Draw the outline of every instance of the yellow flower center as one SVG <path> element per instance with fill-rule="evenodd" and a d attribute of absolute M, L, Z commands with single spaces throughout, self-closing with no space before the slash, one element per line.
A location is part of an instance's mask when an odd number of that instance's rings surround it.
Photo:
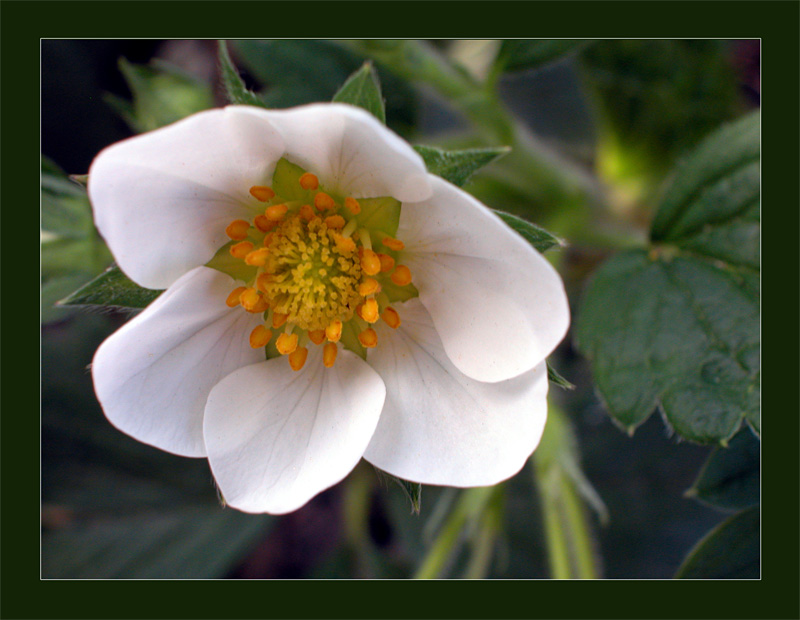
<path fill-rule="evenodd" d="M 273 187 L 255 186 L 248 189 L 253 200 L 254 214 L 251 220 L 234 220 L 225 231 L 231 240 L 209 264 L 243 281 L 247 285 L 236 287 L 225 300 L 229 307 L 241 306 L 247 312 L 262 314 L 264 322 L 252 331 L 248 339 L 253 348 L 266 347 L 267 357 L 286 355 L 293 370 L 302 369 L 307 357 L 309 344 L 323 347 L 323 362 L 326 367 L 333 367 L 340 347 L 348 348 L 363 356 L 378 343 L 377 332 L 370 326 L 381 320 L 395 330 L 400 324 L 399 313 L 389 304 L 417 296 L 408 267 L 399 263 L 404 244 L 393 236 L 399 217 L 400 203 L 390 198 L 363 199 L 326 192 L 315 176 L 282 159 L 276 170 Z"/>

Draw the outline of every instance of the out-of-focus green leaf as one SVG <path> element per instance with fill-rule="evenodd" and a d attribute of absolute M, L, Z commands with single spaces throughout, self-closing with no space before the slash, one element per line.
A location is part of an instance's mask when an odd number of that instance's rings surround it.
<path fill-rule="evenodd" d="M 591 362 L 597 388 L 612 416 L 631 431 L 660 405 L 673 428 L 683 437 L 698 442 L 724 442 L 735 433 L 744 417 L 759 432 L 760 355 L 758 255 L 759 206 L 758 145 L 757 116 L 751 116 L 719 131 L 698 148 L 677 171 L 656 216 L 652 238 L 657 244 L 648 250 L 629 251 L 611 259 L 598 270 L 585 293 L 577 324 L 576 343 Z M 740 233 L 744 224 L 750 243 L 743 243 Z"/>
<path fill-rule="evenodd" d="M 693 486 L 686 494 L 708 504 L 725 509 L 738 510 L 760 503 L 760 440 L 748 429 L 743 429 L 731 441 L 728 447 L 717 447 L 709 457 Z"/>
<path fill-rule="evenodd" d="M 385 124 L 386 120 L 385 106 L 378 77 L 372 63 L 366 62 L 360 69 L 351 75 L 345 83 L 333 97 L 333 102 L 346 103 L 360 107 L 368 111 Z"/>
<path fill-rule="evenodd" d="M 494 210 L 499 217 L 518 233 L 536 249 L 540 252 L 544 252 L 554 247 L 562 247 L 566 244 L 562 240 L 540 227 L 512 214 L 497 210 Z"/>
<path fill-rule="evenodd" d="M 720 40 L 607 40 L 597 41 L 580 55 L 586 82 L 596 104 L 599 120 L 598 169 L 626 199 L 635 202 L 649 197 L 679 156 L 693 147 L 705 136 L 734 114 L 736 107 L 736 83 L 732 67 L 727 56 L 727 42 Z"/>
<path fill-rule="evenodd" d="M 314 102 L 329 102 L 352 74 L 359 69 L 368 58 L 364 55 L 356 53 L 334 41 L 322 40 L 241 40 L 232 43 L 242 66 L 265 88 L 259 93 L 267 107 L 284 108 Z M 417 97 L 412 87 L 405 81 L 390 73 L 378 70 L 384 92 L 387 123 L 399 131 L 411 128 L 415 123 Z"/>
<path fill-rule="evenodd" d="M 134 309 L 140 309 L 144 308 L 157 298 L 163 291 L 143 288 L 133 282 L 117 266 L 113 266 L 58 303 L 63 306 L 103 306 Z"/>
<path fill-rule="evenodd" d="M 505 71 L 513 71 L 539 69 L 568 55 L 577 52 L 589 44 L 591 40 L 581 39 L 509 39 L 503 41 L 495 63 Z"/>
<path fill-rule="evenodd" d="M 760 508 L 756 506 L 747 509 L 729 518 L 705 536 L 690 553 L 676 574 L 676 578 L 685 579 L 758 579 L 760 575 Z"/>
<path fill-rule="evenodd" d="M 214 103 L 211 86 L 198 80 L 192 76 L 169 64 L 156 59 L 149 65 L 135 65 L 122 58 L 119 63 L 119 67 L 124 76 L 133 95 L 132 103 L 111 95 L 107 95 L 107 100 L 121 115 L 134 131 L 145 132 L 170 124 L 194 113 L 213 107 Z"/>
<path fill-rule="evenodd" d="M 229 102 L 234 104 L 251 105 L 265 107 L 264 102 L 254 93 L 247 88 L 231 58 L 228 50 L 226 41 L 219 41 L 218 46 L 218 55 L 221 71 L 222 80 L 226 93 Z"/>
<path fill-rule="evenodd" d="M 435 147 L 418 145 L 413 148 L 421 155 L 429 172 L 441 177 L 457 186 L 463 186 L 476 171 L 508 153 L 510 149 L 506 147 L 476 148 L 459 150 L 445 150 Z"/>

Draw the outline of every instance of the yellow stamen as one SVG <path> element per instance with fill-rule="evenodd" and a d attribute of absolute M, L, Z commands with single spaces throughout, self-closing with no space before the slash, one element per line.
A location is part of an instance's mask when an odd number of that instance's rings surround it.
<path fill-rule="evenodd" d="M 379 309 L 377 301 L 373 298 L 369 298 L 364 303 L 359 306 L 359 311 L 358 313 L 360 317 L 369 323 L 375 323 L 379 317 Z"/>
<path fill-rule="evenodd" d="M 365 249 L 361 258 L 361 267 L 363 272 L 367 275 L 375 275 L 379 273 L 381 269 L 381 263 L 377 254 L 370 249 Z"/>
<path fill-rule="evenodd" d="M 381 273 L 390 271 L 394 268 L 395 264 L 394 258 L 389 255 L 381 253 L 377 253 L 380 260 L 381 266 Z"/>
<path fill-rule="evenodd" d="M 380 291 L 381 287 L 377 280 L 373 278 L 365 278 L 359 286 L 359 294 L 365 297 L 376 293 Z"/>
<path fill-rule="evenodd" d="M 354 252 L 356 249 L 356 245 L 352 238 L 343 236 L 338 234 L 334 234 L 333 237 L 335 243 L 337 247 L 341 252 L 346 253 Z"/>
<path fill-rule="evenodd" d="M 344 206 L 354 215 L 358 215 L 361 211 L 361 207 L 358 201 L 351 197 L 346 197 L 344 202 Z"/>
<path fill-rule="evenodd" d="M 314 174 L 306 172 L 300 177 L 299 182 L 302 188 L 306 190 L 315 190 L 319 187 L 319 183 L 318 179 Z"/>
<path fill-rule="evenodd" d="M 242 241 L 230 247 L 230 254 L 235 258 L 239 259 L 243 259 L 253 250 L 254 246 L 252 242 L 248 241 Z"/>
<path fill-rule="evenodd" d="M 321 344 L 326 338 L 326 333 L 324 329 L 318 330 L 311 330 L 307 332 L 310 340 L 317 345 Z"/>
<path fill-rule="evenodd" d="M 302 205 L 299 211 L 299 217 L 304 221 L 309 222 L 315 218 L 316 216 L 311 205 Z"/>
<path fill-rule="evenodd" d="M 265 210 L 265 214 L 268 220 L 275 222 L 282 220 L 288 211 L 287 205 L 283 204 L 279 204 L 277 205 L 273 205 L 269 207 Z"/>
<path fill-rule="evenodd" d="M 263 325 L 260 325 L 255 328 L 252 331 L 249 338 L 250 346 L 253 348 L 260 348 L 266 345 L 270 340 L 272 336 L 272 332 Z"/>
<path fill-rule="evenodd" d="M 298 334 L 293 334 L 281 333 L 276 342 L 276 347 L 279 353 L 283 355 L 287 355 L 292 353 L 297 349 L 298 343 Z"/>
<path fill-rule="evenodd" d="M 268 232 L 274 228 L 275 223 L 271 221 L 263 214 L 258 214 L 254 219 L 254 224 L 260 231 L 264 232 Z"/>
<path fill-rule="evenodd" d="M 327 194 L 323 192 L 320 192 L 315 195 L 314 202 L 315 207 L 320 211 L 328 209 L 333 209 L 335 206 L 335 201 Z"/>
<path fill-rule="evenodd" d="M 401 323 L 399 315 L 396 310 L 390 307 L 386 307 L 381 315 L 381 317 L 386 324 L 393 329 L 395 329 L 399 327 Z"/>
<path fill-rule="evenodd" d="M 329 368 L 333 366 L 335 362 L 338 352 L 338 348 L 336 344 L 332 342 L 329 342 L 324 345 L 323 352 L 323 362 L 324 366 Z"/>
<path fill-rule="evenodd" d="M 327 338 L 330 342 L 337 342 L 341 339 L 342 329 L 343 325 L 341 320 L 336 319 L 329 324 L 325 329 L 325 333 Z"/>
<path fill-rule="evenodd" d="M 368 328 L 358 335 L 358 340 L 364 347 L 369 348 L 374 348 L 377 344 L 377 335 L 374 329 Z"/>
<path fill-rule="evenodd" d="M 273 328 L 278 328 L 282 326 L 287 322 L 288 318 L 288 314 L 283 314 L 275 312 L 273 315 Z"/>
<path fill-rule="evenodd" d="M 398 265 L 395 270 L 391 275 L 391 281 L 400 286 L 404 286 L 410 284 L 412 280 L 411 273 L 408 267 L 404 265 Z"/>
<path fill-rule="evenodd" d="M 328 228 L 335 229 L 342 229 L 346 223 L 343 217 L 337 214 L 338 215 L 332 215 L 328 217 L 324 220 Z"/>
<path fill-rule="evenodd" d="M 238 306 L 240 303 L 240 298 L 243 292 L 247 291 L 246 287 L 241 286 L 235 289 L 230 293 L 226 300 L 226 305 L 232 308 Z"/>
<path fill-rule="evenodd" d="M 266 202 L 273 198 L 275 195 L 274 191 L 270 188 L 265 186 L 254 186 L 250 188 L 249 193 L 258 200 L 262 202 Z"/>
<path fill-rule="evenodd" d="M 404 250 L 405 246 L 403 242 L 397 239 L 387 236 L 382 239 L 382 244 L 387 247 L 395 251 L 399 251 Z"/>
<path fill-rule="evenodd" d="M 293 352 L 289 354 L 289 361 L 291 368 L 295 371 L 299 371 L 304 365 L 306 361 L 308 354 L 308 349 L 305 347 L 297 347 Z"/>
<path fill-rule="evenodd" d="M 230 239 L 237 240 L 243 240 L 247 238 L 247 234 L 250 227 L 249 222 L 240 219 L 232 221 L 226 228 L 226 233 Z"/>
<path fill-rule="evenodd" d="M 249 312 L 255 313 L 264 311 L 268 308 L 268 303 L 266 299 L 259 291 L 254 288 L 248 288 L 241 294 L 240 299 L 241 305 Z"/>
<path fill-rule="evenodd" d="M 269 255 L 269 249 L 265 247 L 262 247 L 247 254 L 244 260 L 248 265 L 255 266 L 261 266 L 265 265 L 268 259 Z"/>

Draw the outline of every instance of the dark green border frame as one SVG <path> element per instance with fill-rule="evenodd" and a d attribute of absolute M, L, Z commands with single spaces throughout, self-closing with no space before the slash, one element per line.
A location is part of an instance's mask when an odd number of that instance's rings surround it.
<path fill-rule="evenodd" d="M 0 3 L 0 54 L 2 142 L 2 245 L 0 249 L 3 342 L 1 362 L 7 381 L 0 395 L 3 408 L 0 459 L 2 481 L 0 618 L 320 618 L 413 617 L 423 611 L 428 617 L 461 618 L 800 618 L 798 554 L 798 377 L 798 185 L 798 76 L 800 4 L 792 1 L 690 2 L 470 2 L 462 19 L 459 4 L 447 2 L 182 2 L 8 2 Z M 364 37 L 566 37 L 761 38 L 764 92 L 762 176 L 767 208 L 763 222 L 763 351 L 763 407 L 771 411 L 764 426 L 762 580 L 745 582 L 483 582 L 479 583 L 353 582 L 201 582 L 39 581 L 38 323 L 33 309 L 37 295 L 33 251 L 39 236 L 31 222 L 38 199 L 38 63 L 40 38 Z"/>

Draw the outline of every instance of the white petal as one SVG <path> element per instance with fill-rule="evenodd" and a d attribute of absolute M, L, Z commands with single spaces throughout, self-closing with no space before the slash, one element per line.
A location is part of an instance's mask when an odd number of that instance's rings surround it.
<path fill-rule="evenodd" d="M 306 364 L 300 371 L 294 372 L 285 358 L 277 358 L 240 369 L 224 379 L 211 391 L 206 408 L 204 430 L 210 465 L 226 502 L 235 508 L 248 512 L 286 513 L 299 508 L 317 494 L 343 479 L 358 463 L 374 431 L 385 398 L 385 388 L 379 375 L 356 355 L 346 350 L 340 351 L 334 367 L 327 370 L 322 364 L 321 347 L 311 346 Z"/>
<path fill-rule="evenodd" d="M 100 153 L 90 168 L 88 189 L 98 229 L 107 242 L 121 269 L 134 281 L 148 288 L 165 288 L 191 268 L 205 264 L 228 239 L 224 229 L 234 218 L 248 219 L 251 212 L 247 206 L 260 204 L 248 193 L 251 186 L 269 184 L 277 161 L 283 153 L 283 140 L 263 117 L 245 113 L 239 108 L 225 108 L 198 113 L 174 124 L 112 145 Z"/>
<path fill-rule="evenodd" d="M 534 249 L 487 208 L 466 193 L 443 180 L 433 177 L 434 196 L 423 203 L 403 205 L 397 238 L 404 240 L 406 249 L 401 259 L 410 269 L 421 300 L 430 313 L 450 359 L 464 374 L 481 381 L 501 381 L 524 373 L 542 362 L 564 337 L 569 324 L 569 308 L 562 281 L 555 269 Z"/>
<path fill-rule="evenodd" d="M 462 487 L 493 485 L 517 473 L 537 446 L 543 430 L 546 417 L 548 384 L 545 363 L 518 377 L 497 383 L 482 383 L 464 376 L 451 362 L 444 350 L 428 313 L 417 298 L 397 306 L 402 321 L 401 326 L 394 331 L 382 325 L 377 328 L 379 345 L 368 352 L 368 361 L 380 374 L 386 385 L 386 400 L 377 429 L 364 457 L 377 467 L 401 478 L 422 483 Z"/>
<path fill-rule="evenodd" d="M 152 304 L 103 342 L 94 356 L 92 371 L 96 394 L 107 417 L 117 428 L 143 442 L 170 452 L 186 456 L 205 456 L 202 429 L 202 417 L 207 397 L 211 389 L 220 379 L 234 370 L 264 358 L 263 349 L 253 350 L 249 345 L 249 332 L 261 321 L 260 316 L 247 313 L 241 308 L 229 308 L 224 301 L 237 284 L 229 276 L 202 266 L 191 271 L 177 281 Z"/>
<path fill-rule="evenodd" d="M 424 162 L 411 146 L 383 125 L 373 116 L 360 108 L 341 104 L 314 104 L 283 111 L 265 111 L 251 109 L 252 113 L 262 115 L 269 119 L 282 134 L 286 145 L 286 158 L 318 176 L 325 187 L 342 194 L 361 198 L 391 196 L 402 202 L 424 200 L 431 192 Z"/>

